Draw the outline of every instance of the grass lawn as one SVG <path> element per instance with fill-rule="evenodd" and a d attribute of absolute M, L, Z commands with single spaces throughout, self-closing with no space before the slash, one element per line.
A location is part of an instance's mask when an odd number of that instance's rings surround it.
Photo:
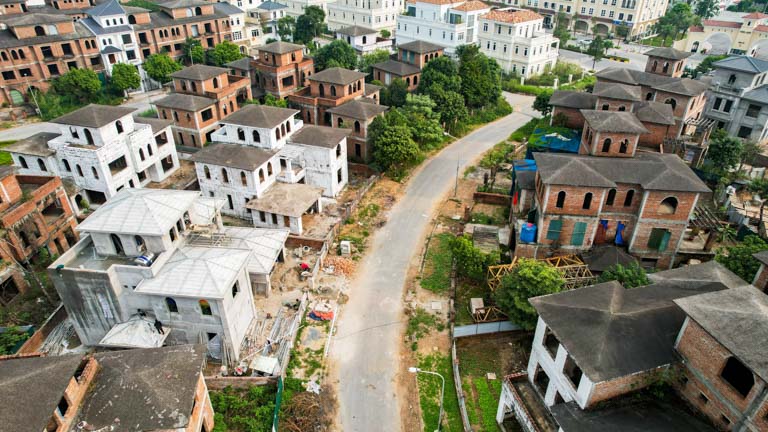
<path fill-rule="evenodd" d="M 470 298 L 482 298 L 486 299 L 490 296 L 490 292 L 487 287 L 478 282 L 462 278 L 459 280 L 457 288 L 456 305 L 455 304 L 456 312 L 455 325 L 464 325 L 475 324 L 470 311 Z"/>
<path fill-rule="evenodd" d="M 674 38 L 667 38 L 666 43 L 661 37 L 657 36 L 652 37 L 640 40 L 639 43 L 650 46 L 659 47 L 671 47 L 675 40 Z M 684 37 L 680 37 L 676 40 L 682 39 Z"/>
<path fill-rule="evenodd" d="M 0 165 L 11 165 L 13 162 L 10 153 L 4 151 L 0 151 Z M 16 142 L 15 140 L 12 140 L 8 141 L 0 141 L 0 148 L 3 148 Z"/>
<path fill-rule="evenodd" d="M 418 368 L 427 371 L 433 371 L 441 374 L 445 379 L 444 414 L 442 421 L 442 431 L 451 432 L 458 432 L 463 430 L 461 415 L 459 410 L 452 369 L 450 354 L 433 354 L 419 358 Z M 431 432 L 436 430 L 439 412 L 440 403 L 441 381 L 439 377 L 429 374 L 419 373 L 418 378 L 419 397 L 425 432 Z"/>
<path fill-rule="evenodd" d="M 420 284 L 422 288 L 437 293 L 444 293 L 448 291 L 450 287 L 450 276 L 452 259 L 452 255 L 450 249 L 450 241 L 454 236 L 449 233 L 441 233 L 431 237 L 426 255 L 423 274 Z"/>

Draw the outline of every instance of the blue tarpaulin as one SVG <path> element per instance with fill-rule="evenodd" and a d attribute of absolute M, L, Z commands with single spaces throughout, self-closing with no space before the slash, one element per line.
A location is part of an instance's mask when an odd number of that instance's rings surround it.
<path fill-rule="evenodd" d="M 533 159 L 532 153 L 537 152 L 578 153 L 580 145 L 581 135 L 580 131 L 576 130 L 560 128 L 552 130 L 537 128 L 534 132 L 526 154 L 526 159 Z"/>

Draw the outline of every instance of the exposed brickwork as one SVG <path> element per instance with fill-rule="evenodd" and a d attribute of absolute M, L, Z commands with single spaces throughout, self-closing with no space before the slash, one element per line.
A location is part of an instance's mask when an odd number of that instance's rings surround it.
<path fill-rule="evenodd" d="M 98 362 L 93 358 L 89 358 L 82 373 L 79 378 L 72 377 L 64 392 L 63 396 L 69 405 L 67 412 L 63 416 L 56 412 L 52 413 L 54 421 L 59 425 L 59 430 L 67 431 L 72 427 L 74 423 L 81 405 L 95 376 L 96 376 L 99 368 Z"/>
<path fill-rule="evenodd" d="M 630 112 L 634 111 L 634 103 L 631 101 L 612 99 L 610 98 L 598 97 L 596 104 L 596 109 L 600 110 L 609 111 L 625 111 Z"/>
<path fill-rule="evenodd" d="M 672 77 L 681 77 L 684 71 L 685 59 L 678 60 L 666 59 L 658 57 L 649 56 L 646 65 L 645 72 Z"/>
<path fill-rule="evenodd" d="M 251 63 L 256 70 L 256 78 L 253 82 L 254 86 L 263 89 L 267 92 L 281 99 L 293 93 L 300 88 L 310 85 L 308 79 L 315 71 L 314 64 L 312 58 L 305 58 L 301 48 L 294 51 L 282 54 L 263 52 Z"/>
<path fill-rule="evenodd" d="M 761 264 L 759 269 L 752 284 L 757 288 L 765 292 L 768 287 L 768 268 L 765 264 Z"/>
<path fill-rule="evenodd" d="M 560 115 L 564 116 L 566 120 L 563 126 L 574 129 L 582 129 L 585 122 L 585 118 L 581 113 L 579 109 L 562 107 L 554 106 L 552 112 L 552 119 Z"/>
<path fill-rule="evenodd" d="M 613 380 L 596 383 L 586 405 L 587 408 L 592 407 L 599 402 L 612 399 L 619 396 L 644 388 L 653 382 L 653 378 L 659 369 L 664 369 L 665 367 L 621 377 Z"/>
<path fill-rule="evenodd" d="M 201 430 L 212 431 L 214 426 L 214 414 L 206 383 L 201 372 L 199 377 L 194 397 L 195 399 L 195 403 L 187 426 L 185 429 L 186 432 L 197 432 Z M 200 424 L 204 425 L 204 429 L 200 427 Z"/>
<path fill-rule="evenodd" d="M 588 154 L 597 156 L 618 157 L 633 157 L 639 138 L 639 134 L 618 133 L 598 132 L 585 125 L 582 134 L 582 140 L 579 154 Z"/>
<path fill-rule="evenodd" d="M 649 130 L 649 133 L 639 135 L 639 146 L 650 148 L 656 151 L 659 151 L 660 145 L 666 137 L 674 137 L 676 129 L 674 125 L 666 125 L 647 122 L 642 122 L 645 127 Z"/>

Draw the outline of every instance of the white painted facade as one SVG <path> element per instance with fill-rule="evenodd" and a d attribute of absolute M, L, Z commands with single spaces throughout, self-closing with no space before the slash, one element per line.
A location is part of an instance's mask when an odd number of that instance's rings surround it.
<path fill-rule="evenodd" d="M 328 4 L 328 11 L 326 21 L 330 30 L 334 31 L 346 27 L 354 25 L 359 25 L 371 28 L 377 31 L 387 30 L 394 34 L 398 15 L 402 12 L 405 6 L 403 0 L 338 0 Z"/>
<path fill-rule="evenodd" d="M 557 61 L 559 49 L 559 40 L 543 29 L 543 18 L 519 23 L 510 23 L 481 17 L 479 23 L 478 44 L 481 52 L 493 59 L 497 62 L 505 73 L 514 74 L 527 77 L 544 73 L 547 66 L 554 67 Z"/>
<path fill-rule="evenodd" d="M 347 139 L 345 138 L 334 148 L 329 148 L 292 142 L 286 148 L 294 147 L 301 155 L 303 162 L 301 165 L 303 169 L 306 184 L 323 187 L 323 196 L 330 197 L 334 197 L 338 196 L 348 182 L 347 147 Z"/>
<path fill-rule="evenodd" d="M 355 36 L 349 35 L 336 31 L 335 36 L 336 39 L 344 40 L 354 48 L 360 56 L 379 49 L 383 49 L 392 52 L 392 40 L 388 39 L 378 40 L 379 34 L 377 31 L 362 35 Z"/>
<path fill-rule="evenodd" d="M 226 200 L 221 213 L 245 219 L 251 219 L 251 211 L 244 206 L 252 199 L 260 198 L 267 189 L 277 181 L 279 165 L 278 157 L 277 155 L 254 170 L 244 170 L 220 165 L 199 163 L 195 163 L 195 168 L 200 188 L 204 196 Z"/>
<path fill-rule="evenodd" d="M 406 14 L 398 15 L 397 20 L 396 40 L 398 46 L 407 43 L 419 40 L 436 44 L 445 47 L 445 53 L 452 56 L 456 53 L 456 48 L 462 45 L 475 43 L 477 39 L 479 16 L 490 11 L 490 7 L 468 11 L 456 10 L 467 1 L 459 1 L 443 4 L 435 4 L 416 0 L 416 4 L 408 4 Z"/>
<path fill-rule="evenodd" d="M 310 6 L 316 6 L 320 8 L 328 15 L 328 5 L 336 0 L 283 0 L 279 2 L 288 6 L 286 13 L 290 16 L 297 17 L 304 14 L 305 9 Z"/>
<path fill-rule="evenodd" d="M 140 188 L 151 182 L 161 182 L 178 169 L 179 163 L 172 134 L 169 126 L 153 133 L 151 125 L 135 122 L 131 113 L 100 128 L 90 128 L 74 125 L 60 125 L 60 136 L 48 141 L 47 147 L 54 151 L 53 155 L 45 157 L 17 152 L 11 153 L 12 158 L 20 173 L 26 175 L 52 175 L 71 180 L 85 194 L 81 198 L 91 202 L 110 198 L 123 188 Z M 118 132 L 118 122 L 122 131 Z M 79 206 L 79 200 L 75 200 L 75 204 Z"/>

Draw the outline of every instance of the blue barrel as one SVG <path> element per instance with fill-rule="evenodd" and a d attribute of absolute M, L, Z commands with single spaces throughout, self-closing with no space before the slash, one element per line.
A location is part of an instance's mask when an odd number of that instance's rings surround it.
<path fill-rule="evenodd" d="M 534 243 L 535 241 L 537 228 L 535 224 L 531 223 L 527 223 L 522 226 L 521 230 L 520 237 L 521 242 L 528 243 Z"/>

